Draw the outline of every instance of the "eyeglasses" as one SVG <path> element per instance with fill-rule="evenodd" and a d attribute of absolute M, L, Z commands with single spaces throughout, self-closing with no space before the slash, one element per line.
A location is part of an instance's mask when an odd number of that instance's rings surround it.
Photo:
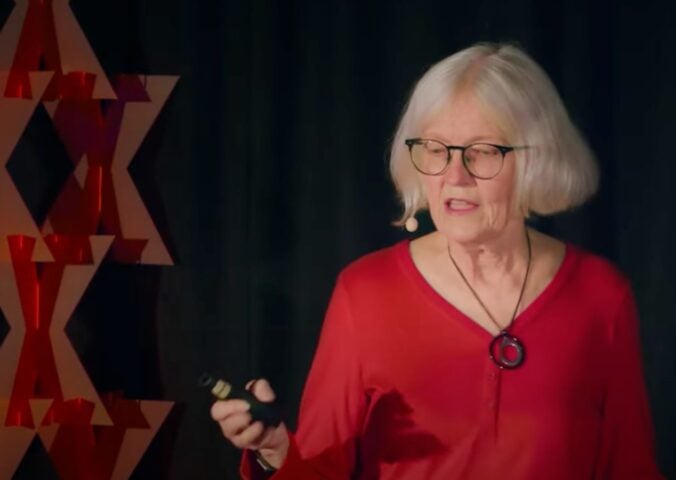
<path fill-rule="evenodd" d="M 451 160 L 452 150 L 460 150 L 463 164 L 468 173 L 472 176 L 479 179 L 491 179 L 499 174 L 503 166 L 505 155 L 513 150 L 527 148 L 519 146 L 506 146 L 483 143 L 475 143 L 465 146 L 448 146 L 437 140 L 420 138 L 405 139 L 405 143 L 408 147 L 412 163 L 419 172 L 426 175 L 440 175 L 445 172 Z"/>

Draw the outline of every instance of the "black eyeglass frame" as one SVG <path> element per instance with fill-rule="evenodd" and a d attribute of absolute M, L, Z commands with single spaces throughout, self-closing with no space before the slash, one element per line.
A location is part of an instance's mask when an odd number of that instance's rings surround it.
<path fill-rule="evenodd" d="M 422 174 L 430 176 L 439 176 L 444 174 L 450 165 L 451 161 L 452 150 L 460 150 L 462 162 L 465 169 L 472 177 L 484 180 L 488 180 L 496 177 L 501 171 L 503 167 L 506 154 L 513 151 L 529 148 L 526 146 L 509 146 L 493 144 L 485 142 L 477 142 L 464 146 L 447 145 L 440 141 L 435 139 L 425 138 L 412 138 L 404 140 L 409 150 L 409 156 L 415 169 Z M 502 155 L 500 167 L 496 173 L 489 177 L 478 176 L 471 171 L 467 164 L 467 159 L 465 155 L 465 150 L 477 145 L 487 145 L 496 148 Z M 421 170 L 413 160 L 412 149 L 414 145 L 420 145 L 428 141 L 432 141 L 438 143 L 446 148 L 447 154 L 446 165 L 439 173 L 428 173 Z"/>

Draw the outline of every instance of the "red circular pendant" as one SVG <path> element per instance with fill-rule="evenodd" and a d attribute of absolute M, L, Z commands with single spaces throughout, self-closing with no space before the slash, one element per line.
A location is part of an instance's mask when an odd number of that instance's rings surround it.
<path fill-rule="evenodd" d="M 518 338 L 503 331 L 492 340 L 489 347 L 489 353 L 490 357 L 500 368 L 511 369 L 517 368 L 524 362 L 525 356 L 525 350 Z"/>

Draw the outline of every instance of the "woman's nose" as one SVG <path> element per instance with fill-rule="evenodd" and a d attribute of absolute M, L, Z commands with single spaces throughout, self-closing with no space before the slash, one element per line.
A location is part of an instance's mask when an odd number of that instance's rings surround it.
<path fill-rule="evenodd" d="M 475 180 L 465 166 L 462 157 L 462 152 L 458 151 L 452 151 L 450 157 L 449 165 L 444 173 L 444 180 L 448 183 L 455 185 L 466 185 L 474 183 Z"/>

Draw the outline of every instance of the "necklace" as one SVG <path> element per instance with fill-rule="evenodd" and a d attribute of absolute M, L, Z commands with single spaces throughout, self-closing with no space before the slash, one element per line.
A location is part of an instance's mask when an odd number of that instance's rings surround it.
<path fill-rule="evenodd" d="M 532 253 L 530 238 L 526 229 L 526 237 L 528 256 L 526 271 L 517 302 L 511 318 L 508 324 L 503 329 L 498 323 L 468 281 L 455 261 L 447 243 L 447 251 L 450 259 L 460 276 L 489 318 L 501 333 L 494 337 L 489 346 L 489 355 L 493 362 L 500 368 L 513 369 L 519 367 L 525 359 L 525 348 L 518 338 L 508 333 L 508 329 L 512 324 L 518 311 L 525 289 L 531 265 Z"/>

